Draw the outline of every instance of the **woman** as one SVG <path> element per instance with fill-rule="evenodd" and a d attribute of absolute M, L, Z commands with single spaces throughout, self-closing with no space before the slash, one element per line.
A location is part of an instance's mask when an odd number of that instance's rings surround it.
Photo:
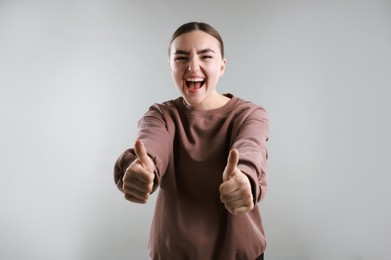
<path fill-rule="evenodd" d="M 181 94 L 179 98 L 159 104 L 152 105 L 138 124 L 138 133 L 134 148 L 125 151 L 116 162 L 114 173 L 115 181 L 127 200 L 138 203 L 146 203 L 151 193 L 160 186 L 150 236 L 150 255 L 152 259 L 262 259 L 266 243 L 260 214 L 257 204 L 266 194 L 266 162 L 267 156 L 266 143 L 268 139 L 269 124 L 266 111 L 261 107 L 230 94 L 219 94 L 216 89 L 219 79 L 224 73 L 226 62 L 223 42 L 218 32 L 209 24 L 193 22 L 180 26 L 173 34 L 169 47 L 169 62 L 173 78 Z"/>

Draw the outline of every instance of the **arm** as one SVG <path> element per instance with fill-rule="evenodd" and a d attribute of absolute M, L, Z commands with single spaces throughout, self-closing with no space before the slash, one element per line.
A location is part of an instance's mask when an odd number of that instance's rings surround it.
<path fill-rule="evenodd" d="M 268 156 L 266 144 L 269 136 L 269 119 L 266 111 L 262 107 L 258 107 L 248 115 L 241 124 L 237 134 L 233 141 L 232 148 L 238 149 L 240 157 L 239 158 L 238 167 L 249 179 L 251 183 L 254 202 L 255 205 L 265 197 L 267 189 L 267 175 L 266 163 Z"/>
<path fill-rule="evenodd" d="M 268 133 L 268 118 L 266 113 L 263 109 L 259 108 L 245 116 L 243 120 L 237 120 L 236 130 L 234 129 L 234 135 L 232 149 L 229 154 L 226 167 L 223 174 L 223 182 L 220 187 L 221 199 L 228 211 L 235 215 L 243 212 L 247 212 L 253 209 L 255 204 L 265 196 L 266 190 L 266 163 L 267 155 L 266 144 Z"/>
<path fill-rule="evenodd" d="M 136 172 L 140 172 L 141 166 L 148 165 L 147 170 L 148 172 L 153 173 L 153 188 L 149 193 L 153 192 L 159 184 L 168 164 L 168 159 L 172 149 L 172 133 L 170 133 L 172 124 L 167 124 L 166 121 L 169 121 L 169 117 L 166 112 L 162 111 L 162 107 L 154 104 L 138 123 L 138 127 L 137 140 L 135 144 L 135 148 L 128 149 L 119 157 L 115 164 L 114 171 L 114 180 L 118 188 L 124 193 L 124 179 L 127 182 L 126 186 L 128 186 L 136 180 L 132 177 L 136 168 Z M 137 155 L 137 145 L 138 142 L 140 142 L 145 153 L 143 157 L 145 159 L 143 164 L 140 158 L 140 153 Z M 146 174 L 142 174 L 143 177 L 147 176 Z M 128 176 L 129 172 L 133 173 Z M 144 187 L 145 189 L 149 191 L 149 189 Z"/>

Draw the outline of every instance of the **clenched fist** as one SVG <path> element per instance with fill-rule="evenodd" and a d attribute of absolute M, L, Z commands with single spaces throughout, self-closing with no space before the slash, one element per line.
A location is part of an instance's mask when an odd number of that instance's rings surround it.
<path fill-rule="evenodd" d="M 226 208 L 231 214 L 236 215 L 240 213 L 248 212 L 254 208 L 254 204 L 250 181 L 248 177 L 238 169 L 237 165 L 239 160 L 239 153 L 237 149 L 232 149 L 229 154 L 226 167 L 223 173 L 223 182 L 220 186 L 220 197 Z"/>
<path fill-rule="evenodd" d="M 146 203 L 152 191 L 155 177 L 154 172 L 155 167 L 154 163 L 151 158 L 147 154 L 144 145 L 140 139 L 135 141 L 134 148 L 137 158 L 126 170 L 123 179 L 123 190 L 125 198 L 130 201 L 137 203 Z"/>

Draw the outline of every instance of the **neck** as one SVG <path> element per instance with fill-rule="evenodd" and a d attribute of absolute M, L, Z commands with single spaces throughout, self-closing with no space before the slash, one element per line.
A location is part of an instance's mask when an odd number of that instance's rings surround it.
<path fill-rule="evenodd" d="M 205 101 L 200 104 L 191 105 L 185 101 L 186 105 L 192 108 L 199 110 L 211 110 L 219 108 L 223 106 L 229 102 L 230 100 L 230 98 L 216 92 L 215 93 L 213 96 L 208 97 L 208 100 L 203 100 Z"/>

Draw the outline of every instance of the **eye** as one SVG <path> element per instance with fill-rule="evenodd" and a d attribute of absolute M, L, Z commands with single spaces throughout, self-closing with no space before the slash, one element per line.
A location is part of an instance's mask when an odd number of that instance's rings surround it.
<path fill-rule="evenodd" d="M 205 55 L 200 58 L 204 59 L 211 59 L 214 57 L 211 55 Z"/>
<path fill-rule="evenodd" d="M 176 56 L 175 58 L 174 56 L 174 61 L 182 62 L 187 61 L 187 57 L 183 56 Z"/>

